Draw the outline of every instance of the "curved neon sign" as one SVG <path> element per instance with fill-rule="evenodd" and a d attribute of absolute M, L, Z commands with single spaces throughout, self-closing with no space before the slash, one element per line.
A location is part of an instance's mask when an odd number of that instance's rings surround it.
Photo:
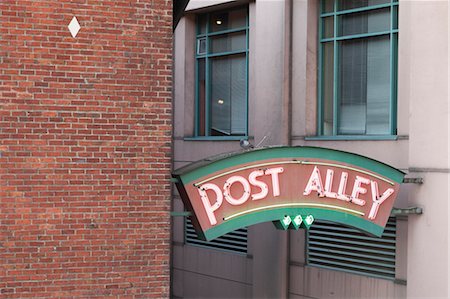
<path fill-rule="evenodd" d="M 177 180 L 176 185 L 185 204 L 193 214 L 193 222 L 199 236 L 206 240 L 210 240 L 239 228 L 272 220 L 278 227 L 283 229 L 304 227 L 309 228 L 315 219 L 327 220 L 354 227 L 373 235 L 381 236 L 396 198 L 404 173 L 383 163 L 356 154 L 317 147 L 272 147 L 233 154 L 197 162 L 177 170 L 172 174 Z"/>

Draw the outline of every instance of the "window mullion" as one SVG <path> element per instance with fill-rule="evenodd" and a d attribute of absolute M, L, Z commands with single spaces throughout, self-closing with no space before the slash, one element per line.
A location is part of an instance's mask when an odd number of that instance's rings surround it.
<path fill-rule="evenodd" d="M 337 1 L 335 0 L 334 3 L 334 26 L 333 57 L 334 55 L 333 64 L 333 73 L 334 71 L 333 78 L 333 135 L 338 135 L 338 80 L 339 82 L 338 73 L 338 67 L 339 63 L 338 54 L 338 41 L 336 40 L 338 28 L 338 22 L 336 13 L 337 11 Z"/>
<path fill-rule="evenodd" d="M 207 54 L 206 57 L 210 58 L 224 56 L 230 56 L 238 54 L 243 54 L 247 52 L 247 50 L 236 50 L 238 51 L 222 52 L 211 54 Z"/>
<path fill-rule="evenodd" d="M 354 39 L 364 38 L 375 37 L 384 35 L 388 35 L 392 33 L 396 33 L 398 31 L 396 30 L 391 30 L 387 31 L 383 31 L 370 33 L 357 34 L 353 35 L 341 36 L 333 38 L 329 38 L 321 39 L 321 42 L 326 42 L 335 40 L 340 41 Z"/>
<path fill-rule="evenodd" d="M 391 28 L 390 37 L 390 91 L 391 89 L 390 98 L 390 134 L 396 134 L 395 130 L 396 126 L 396 108 L 397 104 L 396 95 L 396 87 L 395 89 L 396 83 L 396 68 L 396 58 L 394 54 L 396 50 L 396 47 L 394 39 L 394 5 L 391 0 L 390 15 L 390 30 Z"/>
<path fill-rule="evenodd" d="M 199 59 L 197 58 L 195 62 L 195 111 L 195 119 L 194 128 L 195 136 L 199 136 L 200 134 L 200 116 L 199 118 L 200 113 L 199 94 L 200 94 L 199 73 L 200 72 L 199 67 Z"/>
<path fill-rule="evenodd" d="M 394 135 L 393 128 L 393 77 L 393 32 L 392 34 L 393 26 L 393 7 L 392 2 L 391 0 L 390 13 L 390 52 L 389 50 L 390 58 L 389 56 L 390 62 L 390 91 L 391 89 L 390 96 L 390 109 L 389 114 L 390 112 L 390 118 L 389 129 L 392 135 L 393 133 Z"/>
<path fill-rule="evenodd" d="M 318 66 L 318 100 L 319 98 L 317 112 L 318 135 L 324 135 L 323 120 L 324 122 L 324 103 L 323 94 L 322 90 L 323 88 L 322 84 L 324 80 L 321 78 L 324 76 L 323 69 L 323 52 L 322 47 L 324 47 L 324 43 L 322 41 L 323 30 L 323 26 L 324 18 L 319 18 L 319 38 L 320 36 L 318 54 L 319 55 Z M 323 3 L 322 1 L 320 6 L 319 4 L 319 12 L 322 8 Z"/>
<path fill-rule="evenodd" d="M 209 20 L 210 16 L 208 13 L 207 17 L 206 32 L 206 52 L 207 54 L 205 58 L 205 131 L 204 135 L 209 137 L 210 133 L 210 110 L 209 112 L 210 106 L 210 94 L 211 92 L 210 87 L 211 83 L 210 68 L 210 59 L 208 54 L 209 52 L 209 45 L 210 41 L 209 34 Z"/>
<path fill-rule="evenodd" d="M 362 12 L 371 11 L 379 9 L 387 8 L 391 7 L 392 3 L 385 3 L 387 4 L 382 4 L 370 6 L 361 7 L 357 8 L 349 9 L 340 11 L 336 11 L 336 15 L 342 15 L 355 13 Z"/>
<path fill-rule="evenodd" d="M 221 35 L 225 35 L 226 34 L 242 32 L 246 31 L 247 28 L 245 27 L 239 27 L 241 28 L 236 28 L 225 30 L 213 32 L 208 32 L 207 35 L 210 37 Z M 206 35 L 206 34 L 202 34 L 204 35 L 198 35 L 197 37 L 207 36 Z"/>

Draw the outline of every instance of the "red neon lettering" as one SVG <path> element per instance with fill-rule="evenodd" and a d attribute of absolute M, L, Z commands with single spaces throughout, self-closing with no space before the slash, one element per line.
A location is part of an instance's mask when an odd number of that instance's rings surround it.
<path fill-rule="evenodd" d="M 307 184 L 303 193 L 304 195 L 308 195 L 313 191 L 317 191 L 320 197 L 324 196 L 323 186 L 321 178 L 320 172 L 317 166 L 315 166 L 312 172 L 309 180 Z"/>
<path fill-rule="evenodd" d="M 223 194 L 227 202 L 228 202 L 232 205 L 240 205 L 247 201 L 250 196 L 250 191 L 251 191 L 249 183 L 246 179 L 240 176 L 233 176 L 228 179 L 227 180 L 223 188 L 224 192 Z M 232 196 L 230 191 L 232 184 L 236 183 L 237 182 L 241 183 L 244 189 L 244 191 L 242 195 L 239 199 L 236 199 Z"/>
<path fill-rule="evenodd" d="M 211 225 L 215 225 L 217 222 L 214 212 L 215 211 L 220 207 L 223 201 L 222 191 L 221 190 L 217 185 L 210 183 L 209 184 L 205 184 L 203 185 L 198 189 L 202 202 Z M 207 190 L 213 190 L 216 195 L 216 201 L 215 203 L 211 205 L 211 203 L 208 197 Z"/>
<path fill-rule="evenodd" d="M 252 200 L 257 200 L 265 198 L 267 195 L 269 190 L 267 184 L 261 181 L 258 181 L 257 178 L 264 175 L 264 171 L 262 170 L 258 170 L 251 172 L 249 176 L 249 181 L 252 185 L 260 188 L 261 190 L 262 191 L 256 194 L 252 194 Z"/>
<path fill-rule="evenodd" d="M 368 218 L 371 219 L 375 219 L 378 212 L 379 206 L 389 197 L 394 193 L 394 189 L 390 188 L 387 189 L 380 197 L 379 194 L 378 186 L 377 182 L 373 181 L 371 181 L 372 198 L 373 202 Z"/>
<path fill-rule="evenodd" d="M 358 176 L 356 176 L 351 197 L 351 201 L 356 204 L 362 206 L 366 205 L 365 204 L 365 201 L 357 197 L 360 196 L 358 195 L 367 193 L 367 189 L 364 188 L 360 185 L 363 184 L 370 184 L 370 180 L 366 178 Z"/>

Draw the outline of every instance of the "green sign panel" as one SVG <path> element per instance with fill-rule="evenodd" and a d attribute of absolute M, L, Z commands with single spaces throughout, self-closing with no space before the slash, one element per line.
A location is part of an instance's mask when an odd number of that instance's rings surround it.
<path fill-rule="evenodd" d="M 176 179 L 176 185 L 185 205 L 192 213 L 192 221 L 199 235 L 207 241 L 239 228 L 272 220 L 278 229 L 290 229 L 309 228 L 316 219 L 332 221 L 356 228 L 373 235 L 381 236 L 390 214 L 401 183 L 405 174 L 392 167 L 369 158 L 347 152 L 315 147 L 272 147 L 218 156 L 197 162 L 174 171 L 173 175 Z"/>

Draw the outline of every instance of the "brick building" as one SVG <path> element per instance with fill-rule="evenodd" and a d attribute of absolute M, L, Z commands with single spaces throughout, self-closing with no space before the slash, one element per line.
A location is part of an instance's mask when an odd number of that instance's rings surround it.
<path fill-rule="evenodd" d="M 0 3 L 0 298 L 33 298 L 102 297 L 144 298 L 169 296 L 170 220 L 171 112 L 172 1 L 162 0 L 146 1 L 132 0 L 102 1 L 78 0 L 49 1 L 7 0 Z M 71 32 L 68 26 L 75 16 L 79 25 L 79 32 Z"/>

